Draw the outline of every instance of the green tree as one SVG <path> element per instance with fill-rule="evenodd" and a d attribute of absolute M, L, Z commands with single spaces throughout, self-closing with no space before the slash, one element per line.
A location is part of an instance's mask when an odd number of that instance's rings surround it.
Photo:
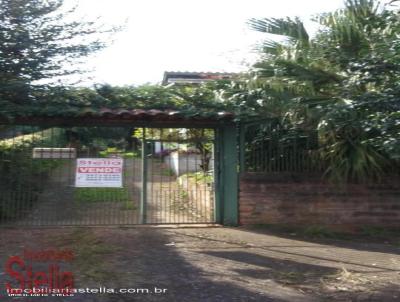
<path fill-rule="evenodd" d="M 87 21 L 74 21 L 75 8 L 67 9 L 64 5 L 63 0 L 0 0 L 0 100 L 2 106 L 25 105 L 37 100 L 38 94 L 48 94 L 48 85 L 43 84 L 53 82 L 61 77 L 82 72 L 77 66 L 81 59 L 105 46 L 103 34 L 117 28 L 105 28 L 95 22 Z"/>
<path fill-rule="evenodd" d="M 400 157 L 400 41 L 398 37 L 400 29 L 400 21 L 397 9 L 381 5 L 371 0 L 347 0 L 344 8 L 331 13 L 321 14 L 312 20 L 320 24 L 321 28 L 314 37 L 308 33 L 302 21 L 297 18 L 278 18 L 250 19 L 249 24 L 254 30 L 266 33 L 269 37 L 262 46 L 263 57 L 254 67 L 248 79 L 236 85 L 234 93 L 227 94 L 229 101 L 235 104 L 241 113 L 265 116 L 278 120 L 280 127 L 284 125 L 292 129 L 311 130 L 318 129 L 320 146 L 319 155 L 328 164 L 327 175 L 339 181 L 374 179 L 397 165 Z"/>

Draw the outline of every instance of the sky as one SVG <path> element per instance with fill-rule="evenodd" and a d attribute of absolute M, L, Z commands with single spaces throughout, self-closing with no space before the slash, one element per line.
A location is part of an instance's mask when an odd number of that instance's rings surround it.
<path fill-rule="evenodd" d="M 343 0 L 200 0 L 79 0 L 78 13 L 85 18 L 92 19 L 99 16 L 104 24 L 125 24 L 124 29 L 112 36 L 113 42 L 100 52 L 88 57 L 84 67 L 93 70 L 82 84 L 107 83 L 113 85 L 140 85 L 146 83 L 157 83 L 161 82 L 164 71 L 185 71 L 236 72 L 245 71 L 252 62 L 257 58 L 256 47 L 262 40 L 264 35 L 250 30 L 245 23 L 250 18 L 298 16 L 305 20 L 318 13 L 331 11 L 343 6 Z M 311 30 L 315 30 L 315 24 L 305 23 Z"/>

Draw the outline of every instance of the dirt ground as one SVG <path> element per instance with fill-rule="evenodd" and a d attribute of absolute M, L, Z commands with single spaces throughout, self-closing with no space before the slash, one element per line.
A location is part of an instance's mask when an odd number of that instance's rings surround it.
<path fill-rule="evenodd" d="M 69 301 L 73 302 L 110 301 L 278 301 L 296 302 L 329 301 L 400 301 L 400 247 L 388 244 L 331 240 L 314 241 L 268 234 L 261 230 L 249 228 L 163 228 L 155 227 L 109 228 L 1 229 L 0 262 L 0 301 Z M 72 250 L 74 257 L 71 262 L 61 263 L 60 271 L 72 271 L 75 281 L 75 288 L 97 288 L 104 287 L 116 289 L 114 294 L 76 294 L 70 297 L 7 297 L 4 284 L 12 279 L 5 270 L 5 264 L 11 255 L 22 255 L 24 250 L 38 251 L 55 250 Z M 33 271 L 47 270 L 48 262 L 33 262 Z M 119 288 L 135 290 L 137 293 L 118 293 Z M 154 293 L 164 289 L 166 293 Z M 147 293 L 140 289 L 149 289 Z"/>

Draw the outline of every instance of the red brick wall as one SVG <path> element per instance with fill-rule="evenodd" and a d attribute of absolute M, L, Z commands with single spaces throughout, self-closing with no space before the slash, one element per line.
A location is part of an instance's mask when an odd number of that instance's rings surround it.
<path fill-rule="evenodd" d="M 368 225 L 381 226 L 395 226 L 400 227 L 400 182 L 391 180 L 390 183 L 375 185 L 347 185 L 343 187 L 334 186 L 314 179 L 298 176 L 294 178 L 280 175 L 273 175 L 245 174 L 240 179 L 239 215 L 241 224 L 276 224 L 299 225 L 322 225 L 340 228 L 351 228 Z"/>

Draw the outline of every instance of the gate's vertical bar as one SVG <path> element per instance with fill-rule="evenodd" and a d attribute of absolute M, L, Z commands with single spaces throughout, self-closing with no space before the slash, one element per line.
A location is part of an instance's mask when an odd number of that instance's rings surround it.
<path fill-rule="evenodd" d="M 146 128 L 143 128 L 142 135 L 142 190 L 141 194 L 140 215 L 140 223 L 145 225 L 146 221 L 147 212 L 146 214 L 147 193 L 147 151 L 146 132 Z"/>

